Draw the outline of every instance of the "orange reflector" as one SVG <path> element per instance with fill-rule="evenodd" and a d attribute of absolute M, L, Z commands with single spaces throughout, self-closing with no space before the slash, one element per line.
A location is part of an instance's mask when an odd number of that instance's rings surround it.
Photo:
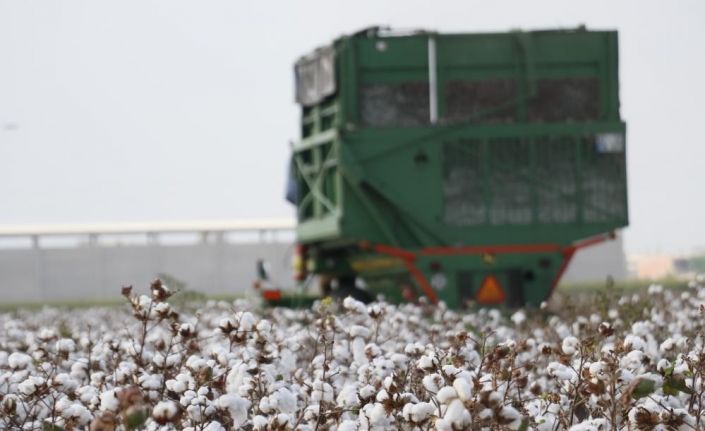
<path fill-rule="evenodd" d="M 495 276 L 489 274 L 483 281 L 476 295 L 476 300 L 482 304 L 498 304 L 503 303 L 506 299 L 506 295 Z"/>

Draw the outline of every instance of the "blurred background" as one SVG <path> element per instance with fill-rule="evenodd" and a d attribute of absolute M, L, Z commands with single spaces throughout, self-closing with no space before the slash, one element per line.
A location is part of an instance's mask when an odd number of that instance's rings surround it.
<path fill-rule="evenodd" d="M 686 277 L 705 268 L 705 202 L 703 198 L 705 147 L 702 136 L 705 63 L 701 45 L 705 38 L 705 3 L 701 1 L 493 1 L 301 1 L 297 2 L 165 1 L 0 1 L 0 302 L 113 297 L 123 284 L 144 285 L 156 275 L 209 294 L 230 294 L 250 289 L 257 257 L 268 260 L 274 281 L 288 284 L 295 211 L 284 199 L 290 141 L 298 139 L 299 110 L 293 99 L 293 62 L 303 54 L 341 35 L 374 25 L 453 32 L 507 31 L 513 29 L 569 28 L 614 29 L 619 31 L 622 116 L 627 123 L 630 226 L 614 242 L 581 252 L 566 276 L 565 282 L 603 282 L 609 276 L 617 280 Z"/>

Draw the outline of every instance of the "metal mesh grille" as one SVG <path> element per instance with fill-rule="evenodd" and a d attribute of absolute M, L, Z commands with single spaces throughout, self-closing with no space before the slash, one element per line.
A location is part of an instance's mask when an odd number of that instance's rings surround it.
<path fill-rule="evenodd" d="M 488 142 L 490 150 L 491 194 L 490 223 L 495 225 L 504 224 L 529 224 L 532 220 L 532 213 L 530 151 L 529 142 L 516 139 L 495 139 Z"/>
<path fill-rule="evenodd" d="M 506 105 L 516 99 L 516 85 L 513 80 L 505 79 L 493 79 L 481 81 L 450 81 L 446 87 L 446 119 L 453 121 L 471 121 L 481 123 L 510 123 L 515 121 L 515 107 Z"/>
<path fill-rule="evenodd" d="M 578 215 L 576 170 L 577 168 L 575 147 L 569 139 L 543 139 L 535 141 L 536 169 L 535 173 L 536 185 L 538 223 L 568 223 L 577 221 Z"/>
<path fill-rule="evenodd" d="M 584 221 L 589 222 L 604 222 L 626 218 L 626 187 L 625 156 L 623 141 L 618 145 L 609 146 L 601 145 L 600 136 L 593 138 L 587 138 L 581 141 L 582 180 L 584 203 Z"/>
<path fill-rule="evenodd" d="M 581 220 L 587 223 L 620 222 L 627 218 L 625 156 L 622 134 L 607 134 L 581 138 L 573 137 L 526 139 L 515 138 L 493 139 L 487 141 L 469 140 L 447 143 L 443 145 L 444 165 L 443 193 L 444 201 L 444 222 L 450 225 L 467 226 L 488 224 L 495 225 L 523 225 L 532 223 L 551 224 L 577 223 Z"/>
<path fill-rule="evenodd" d="M 429 90 L 427 82 L 405 82 L 403 83 L 368 84 L 361 86 L 361 115 L 363 124 L 370 126 L 405 126 L 424 125 L 429 123 Z"/>
<path fill-rule="evenodd" d="M 444 144 L 444 177 L 443 186 L 444 208 L 444 222 L 450 225 L 477 225 L 485 223 L 486 216 L 485 191 L 482 164 L 482 147 L 480 141 L 474 140 L 449 143 Z"/>
<path fill-rule="evenodd" d="M 537 94 L 528 102 L 528 120 L 532 122 L 580 121 L 596 120 L 599 116 L 599 83 L 597 78 L 563 78 L 559 79 L 540 79 L 537 83 Z"/>

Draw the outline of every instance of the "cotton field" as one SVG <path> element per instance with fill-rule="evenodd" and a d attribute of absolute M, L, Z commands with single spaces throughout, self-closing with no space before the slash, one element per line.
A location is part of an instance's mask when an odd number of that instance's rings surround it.
<path fill-rule="evenodd" d="M 578 299 L 563 296 L 539 310 L 508 311 L 494 308 L 462 313 L 424 304 L 394 306 L 382 302 L 366 305 L 349 298 L 339 303 L 326 299 L 305 310 L 263 308 L 244 301 L 207 303 L 192 308 L 171 306 L 172 292 L 158 281 L 143 291 L 123 288 L 126 306 L 72 311 L 49 309 L 0 314 L 0 429 L 67 430 L 281 430 L 567 430 L 705 430 L 705 333 L 705 284 L 702 279 L 679 291 L 653 286 L 646 292 L 622 297 L 608 292 Z"/>

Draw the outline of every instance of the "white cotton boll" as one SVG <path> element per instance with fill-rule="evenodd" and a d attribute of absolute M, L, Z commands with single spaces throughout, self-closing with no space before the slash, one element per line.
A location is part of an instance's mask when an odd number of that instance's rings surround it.
<path fill-rule="evenodd" d="M 436 395 L 438 401 L 443 404 L 448 404 L 452 400 L 458 398 L 458 394 L 454 388 L 450 386 L 446 386 L 441 388 Z"/>
<path fill-rule="evenodd" d="M 139 377 L 138 381 L 140 385 L 143 389 L 150 390 L 157 390 L 161 389 L 162 384 L 163 380 L 163 376 L 159 374 L 144 374 Z"/>
<path fill-rule="evenodd" d="M 433 373 L 427 375 L 423 377 L 422 382 L 423 385 L 426 390 L 433 393 L 437 393 L 438 392 L 443 381 L 442 377 L 437 373 Z"/>
<path fill-rule="evenodd" d="M 624 342 L 624 347 L 628 349 L 645 351 L 646 347 L 646 343 L 643 338 L 635 335 L 626 335 Z"/>
<path fill-rule="evenodd" d="M 178 409 L 176 405 L 173 401 L 159 401 L 154 407 L 152 411 L 152 417 L 158 420 L 164 421 L 168 421 L 174 418 L 178 412 Z"/>
<path fill-rule="evenodd" d="M 394 386 L 394 380 L 392 375 L 385 377 L 383 381 L 383 385 L 386 390 L 391 390 L 392 386 Z"/>
<path fill-rule="evenodd" d="M 226 429 L 220 422 L 214 421 L 210 421 L 203 429 L 203 431 L 226 431 Z"/>
<path fill-rule="evenodd" d="M 422 402 L 415 404 L 411 404 L 410 413 L 410 419 L 416 423 L 420 423 L 426 420 L 432 416 L 436 411 L 436 407 L 432 403 L 426 402 Z"/>
<path fill-rule="evenodd" d="M 558 362 L 550 362 L 547 368 L 547 374 L 551 377 L 555 378 L 562 381 L 569 381 L 576 377 L 577 377 L 576 372 L 572 369 Z"/>
<path fill-rule="evenodd" d="M 365 346 L 365 355 L 366 355 L 370 357 L 375 358 L 381 355 L 382 351 L 378 345 L 374 343 L 370 343 Z"/>
<path fill-rule="evenodd" d="M 435 421 L 435 429 L 438 431 L 453 431 L 453 427 L 452 423 L 444 418 L 440 418 Z"/>
<path fill-rule="evenodd" d="M 78 383 L 67 373 L 60 373 L 50 379 L 50 385 L 56 388 L 64 393 L 72 392 L 78 387 Z"/>
<path fill-rule="evenodd" d="M 425 351 L 425 347 L 421 344 L 417 342 L 415 343 L 411 343 L 406 345 L 404 349 L 404 353 L 411 356 L 416 356 L 420 355 Z"/>
<path fill-rule="evenodd" d="M 533 418 L 537 425 L 536 427 L 536 431 L 556 431 L 558 424 L 558 420 L 555 414 L 548 413 L 543 415 L 538 415 Z"/>
<path fill-rule="evenodd" d="M 70 419 L 79 425 L 85 425 L 89 423 L 92 419 L 92 415 L 88 409 L 84 406 L 78 403 L 74 403 L 62 410 L 62 416 L 67 419 Z"/>
<path fill-rule="evenodd" d="M 467 401 L 471 400 L 473 395 L 473 391 L 472 387 L 468 381 L 464 379 L 460 378 L 456 378 L 453 383 L 453 387 L 455 390 L 460 400 Z"/>
<path fill-rule="evenodd" d="M 408 364 L 409 360 L 409 358 L 407 355 L 398 353 L 394 353 L 390 356 L 390 360 L 394 363 L 395 366 L 400 367 L 404 367 Z"/>
<path fill-rule="evenodd" d="M 526 313 L 522 310 L 518 310 L 518 311 L 512 314 L 510 318 L 515 325 L 518 326 L 522 325 L 527 319 Z"/>
<path fill-rule="evenodd" d="M 623 384 L 627 384 L 631 383 L 634 379 L 635 377 L 633 373 L 628 370 L 624 369 L 620 369 L 619 371 L 618 369 L 618 382 Z"/>
<path fill-rule="evenodd" d="M 370 385 L 366 385 L 359 390 L 360 397 L 364 399 L 366 399 L 370 398 L 376 394 L 376 391 L 374 387 Z"/>
<path fill-rule="evenodd" d="M 653 284 L 648 287 L 647 293 L 651 295 L 658 295 L 663 293 L 663 285 Z"/>
<path fill-rule="evenodd" d="M 119 406 L 119 402 L 115 390 L 109 390 L 100 394 L 99 399 L 100 397 L 100 407 L 99 407 L 101 411 L 108 411 L 117 412 Z"/>
<path fill-rule="evenodd" d="M 389 399 L 390 397 L 388 393 L 385 389 L 381 389 L 377 394 L 375 398 L 376 401 L 381 403 Z"/>
<path fill-rule="evenodd" d="M 574 355 L 578 350 L 580 342 L 576 337 L 570 336 L 569 337 L 565 337 L 562 343 L 562 351 L 567 355 Z"/>
<path fill-rule="evenodd" d="M 87 362 L 83 361 L 77 361 L 72 364 L 70 373 L 72 377 L 81 380 L 87 377 L 88 373 L 88 367 Z"/>
<path fill-rule="evenodd" d="M 513 350 L 516 346 L 516 341 L 510 338 L 508 338 L 503 342 L 498 345 L 504 347 L 505 347 L 511 350 Z"/>
<path fill-rule="evenodd" d="M 255 430 L 262 431 L 266 429 L 268 425 L 268 421 L 267 418 L 261 415 L 256 415 L 258 416 L 253 417 L 252 423 L 254 431 Z"/>
<path fill-rule="evenodd" d="M 663 373 L 669 366 L 670 368 L 671 363 L 669 360 L 664 358 L 664 359 L 659 360 L 659 361 L 657 364 L 657 371 Z"/>
<path fill-rule="evenodd" d="M 458 429 L 462 429 L 471 423 L 471 418 L 470 414 L 465 407 L 462 402 L 458 399 L 453 399 L 450 403 L 443 417 L 447 421 L 451 423 L 454 428 Z"/>
<path fill-rule="evenodd" d="M 74 340 L 67 338 L 62 338 L 56 342 L 56 350 L 60 352 L 66 352 L 66 353 L 74 351 L 76 346 Z"/>
<path fill-rule="evenodd" d="M 358 429 L 358 424 L 356 421 L 350 420 L 345 420 L 338 426 L 337 431 L 357 431 Z"/>
<path fill-rule="evenodd" d="M 676 339 L 676 344 L 677 348 L 681 350 L 686 350 L 684 349 L 688 348 L 689 343 L 688 342 L 688 338 L 686 337 L 681 336 Z M 705 292 L 705 289 L 703 289 L 703 292 Z"/>
<path fill-rule="evenodd" d="M 676 342 L 673 338 L 669 337 L 660 344 L 659 351 L 664 355 L 672 352 L 676 347 Z"/>
<path fill-rule="evenodd" d="M 246 312 L 240 312 L 236 313 L 236 318 L 239 323 L 238 327 L 239 331 L 243 331 L 248 332 L 252 331 L 256 324 L 256 320 L 253 314 L 249 312 L 245 311 Z"/>
<path fill-rule="evenodd" d="M 333 402 L 333 389 L 331 385 L 327 383 L 319 381 L 313 382 L 313 391 L 311 397 L 311 402 L 318 404 L 318 403 L 323 402 Z"/>
<path fill-rule="evenodd" d="M 9 355 L 8 360 L 8 364 L 10 368 L 14 370 L 23 369 L 27 367 L 32 361 L 31 356 L 23 353 L 18 352 L 14 352 Z"/>
<path fill-rule="evenodd" d="M 99 396 L 98 389 L 92 386 L 82 386 L 76 390 L 77 395 L 79 400 L 86 405 L 93 409 L 99 404 Z"/>
<path fill-rule="evenodd" d="M 233 420 L 233 427 L 237 429 L 243 426 L 247 422 L 248 416 L 248 410 L 251 404 L 250 401 L 235 394 L 224 394 L 217 399 L 216 404 L 221 409 L 227 410 Z"/>
<path fill-rule="evenodd" d="M 267 333 L 271 331 L 272 327 L 271 323 L 267 320 L 266 319 L 262 319 L 261 321 L 257 323 L 256 328 L 258 332 L 263 333 Z"/>
<path fill-rule="evenodd" d="M 275 401 L 275 406 L 279 412 L 292 414 L 295 412 L 297 405 L 297 398 L 295 394 L 287 389 L 282 387 L 275 392 L 270 398 L 273 398 Z"/>
<path fill-rule="evenodd" d="M 343 300 L 343 306 L 346 310 L 360 314 L 367 314 L 367 308 L 364 303 L 360 302 L 349 296 Z"/>
<path fill-rule="evenodd" d="M 608 371 L 609 371 L 607 362 L 602 361 L 598 361 L 590 364 L 589 369 L 591 375 L 596 378 L 600 380 L 606 380 L 608 377 Z"/>
<path fill-rule="evenodd" d="M 358 389 L 358 384 L 353 382 L 347 382 L 339 392 L 336 398 L 336 403 L 340 406 L 347 409 L 359 406 Z"/>
<path fill-rule="evenodd" d="M 434 369 L 437 362 L 434 355 L 424 355 L 418 360 L 416 365 L 419 369 L 426 370 Z"/>
<path fill-rule="evenodd" d="M 260 399 L 259 406 L 260 411 L 265 414 L 268 414 L 274 411 L 274 409 L 270 400 L 268 396 L 265 396 Z"/>
<path fill-rule="evenodd" d="M 363 326 L 358 325 L 354 325 L 349 328 L 349 333 L 351 337 L 361 337 L 366 338 L 370 336 L 370 330 L 367 328 Z"/>
<path fill-rule="evenodd" d="M 171 379 L 167 381 L 165 385 L 168 390 L 172 391 L 177 394 L 183 393 L 187 388 L 187 381 L 179 379 L 180 374 L 176 379 Z"/>
<path fill-rule="evenodd" d="M 646 355 L 642 351 L 638 350 L 633 350 L 620 359 L 620 367 L 632 370 L 635 370 L 641 367 L 644 363 Z"/>
<path fill-rule="evenodd" d="M 412 419 L 411 413 L 413 406 L 414 408 L 414 403 L 408 402 L 410 403 L 406 403 L 402 409 L 402 415 L 403 419 L 407 421 L 411 421 Z"/>
<path fill-rule="evenodd" d="M 389 424 L 389 419 L 385 409 L 383 405 L 379 403 L 375 403 L 368 413 L 370 423 L 375 426 L 383 427 Z"/>
<path fill-rule="evenodd" d="M 499 413 L 499 417 L 506 427 L 512 430 L 517 430 L 521 427 L 522 421 L 522 416 L 517 410 L 510 406 L 503 406 Z"/>
<path fill-rule="evenodd" d="M 365 343 L 364 339 L 360 337 L 356 337 L 351 344 L 351 348 L 353 355 L 353 360 L 356 364 L 360 365 L 365 364 L 369 362 L 368 358 L 365 352 Z"/>
<path fill-rule="evenodd" d="M 29 396 L 33 394 L 37 391 L 37 387 L 41 384 L 37 377 L 30 376 L 25 380 L 18 384 L 18 390 L 24 395 Z"/>

